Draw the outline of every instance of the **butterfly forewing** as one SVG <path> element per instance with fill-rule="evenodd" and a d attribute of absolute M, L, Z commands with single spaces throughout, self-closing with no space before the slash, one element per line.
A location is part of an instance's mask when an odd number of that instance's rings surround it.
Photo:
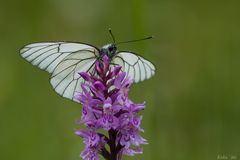
<path fill-rule="evenodd" d="M 114 57 L 112 61 L 112 65 L 121 65 L 124 72 L 126 72 L 126 75 L 134 80 L 135 83 L 146 80 L 153 76 L 155 73 L 155 68 L 153 64 L 147 60 L 133 53 L 125 51 L 120 51 L 122 52 L 118 52 L 116 56 Z"/>
<path fill-rule="evenodd" d="M 65 42 L 46 42 L 44 43 L 38 43 L 30 44 L 26 46 L 20 50 L 21 56 L 34 65 L 39 67 L 39 68 L 47 71 L 50 73 L 52 73 L 58 64 L 66 57 L 70 54 L 77 51 L 91 48 L 96 50 L 96 48 L 90 45 L 78 43 L 74 43 L 70 42 L 71 43 Z"/>

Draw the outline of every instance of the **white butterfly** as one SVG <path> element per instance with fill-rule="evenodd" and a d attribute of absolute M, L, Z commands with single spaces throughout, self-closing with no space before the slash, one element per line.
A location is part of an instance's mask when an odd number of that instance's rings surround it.
<path fill-rule="evenodd" d="M 74 98 L 74 92 L 81 92 L 81 88 L 80 84 L 85 80 L 79 76 L 78 72 L 94 72 L 94 65 L 97 59 L 101 58 L 103 55 L 107 54 L 111 59 L 111 65 L 114 66 L 118 65 L 122 66 L 122 71 L 126 72 L 126 75 L 132 78 L 136 83 L 142 81 L 151 77 L 155 74 L 155 69 L 154 65 L 150 62 L 139 56 L 133 53 L 125 51 L 118 51 L 115 43 L 111 44 L 107 44 L 100 49 L 91 45 L 83 43 L 65 42 L 47 42 L 43 43 L 35 43 L 27 45 L 20 50 L 21 56 L 34 65 L 39 67 L 40 69 L 45 70 L 51 74 L 50 82 L 55 91 L 60 95 L 71 100 L 76 101 Z"/>

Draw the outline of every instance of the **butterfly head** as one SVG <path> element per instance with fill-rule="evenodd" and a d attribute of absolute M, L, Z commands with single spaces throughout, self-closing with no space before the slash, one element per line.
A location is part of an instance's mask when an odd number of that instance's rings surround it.
<path fill-rule="evenodd" d="M 113 43 L 105 45 L 100 49 L 100 57 L 104 57 L 102 56 L 107 55 L 111 60 L 117 53 L 117 45 L 125 43 L 135 42 L 144 40 L 151 39 L 152 37 L 152 36 L 140 39 L 132 40 L 128 41 L 124 41 L 116 43 L 115 38 L 110 28 L 109 27 L 109 32 L 112 38 L 113 42 Z"/>
<path fill-rule="evenodd" d="M 117 49 L 116 45 L 114 44 L 106 44 L 108 45 L 104 45 L 100 50 L 101 57 L 102 56 L 106 55 L 110 58 L 113 58 L 115 56 Z"/>

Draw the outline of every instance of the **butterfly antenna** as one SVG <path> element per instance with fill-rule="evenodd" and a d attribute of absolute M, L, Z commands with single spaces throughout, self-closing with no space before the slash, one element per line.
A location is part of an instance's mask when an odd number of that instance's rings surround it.
<path fill-rule="evenodd" d="M 109 28 L 109 32 L 111 36 L 114 43 L 115 45 L 115 38 L 112 32 L 111 28 Z"/>
<path fill-rule="evenodd" d="M 120 42 L 116 43 L 116 45 L 126 43 L 136 42 L 146 40 L 154 38 L 152 37 L 154 36 L 150 36 L 145 38 L 133 40 Z"/>

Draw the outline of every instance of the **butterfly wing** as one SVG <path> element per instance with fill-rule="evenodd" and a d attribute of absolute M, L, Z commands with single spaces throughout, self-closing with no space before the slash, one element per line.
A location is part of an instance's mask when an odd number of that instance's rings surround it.
<path fill-rule="evenodd" d="M 53 73 L 54 70 L 61 61 L 66 57 L 72 53 L 80 50 L 89 49 L 93 49 L 97 50 L 96 48 L 90 45 L 81 43 L 63 42 L 46 42 L 42 43 L 35 43 L 27 45 L 20 50 L 20 55 L 32 64 L 39 67 L 40 69 L 45 70 L 50 73 Z"/>
<path fill-rule="evenodd" d="M 94 72 L 94 65 L 96 60 L 99 55 L 98 49 L 90 45 L 78 43 L 56 42 L 48 42 L 46 43 L 36 43 L 25 46 L 24 48 L 20 50 L 21 56 L 34 65 L 39 67 L 39 68 L 47 71 L 52 74 L 50 82 L 56 92 L 60 95 L 64 97 L 75 101 L 74 96 L 75 92 L 81 92 L 81 83 L 85 81 L 80 77 L 79 72 Z"/>
<path fill-rule="evenodd" d="M 74 94 L 77 92 L 81 92 L 81 83 L 84 83 L 84 79 L 77 73 L 84 72 L 88 72 L 93 73 L 94 71 L 94 65 L 96 61 L 98 56 L 98 52 L 95 51 L 97 50 L 92 50 L 88 49 L 86 50 L 81 50 L 73 53 L 69 55 L 60 62 L 54 71 L 51 78 L 50 82 L 57 93 L 62 96 L 69 99 L 76 101 L 74 98 Z"/>
<path fill-rule="evenodd" d="M 125 75 L 133 79 L 135 83 L 137 83 L 141 81 L 143 81 L 152 77 L 155 73 L 155 68 L 153 64 L 149 61 L 140 56 L 137 55 L 131 52 L 123 51 L 119 52 L 118 52 L 116 56 L 113 58 L 112 62 L 111 62 L 114 67 L 114 65 L 118 65 L 122 66 L 122 70 L 127 73 Z"/>

